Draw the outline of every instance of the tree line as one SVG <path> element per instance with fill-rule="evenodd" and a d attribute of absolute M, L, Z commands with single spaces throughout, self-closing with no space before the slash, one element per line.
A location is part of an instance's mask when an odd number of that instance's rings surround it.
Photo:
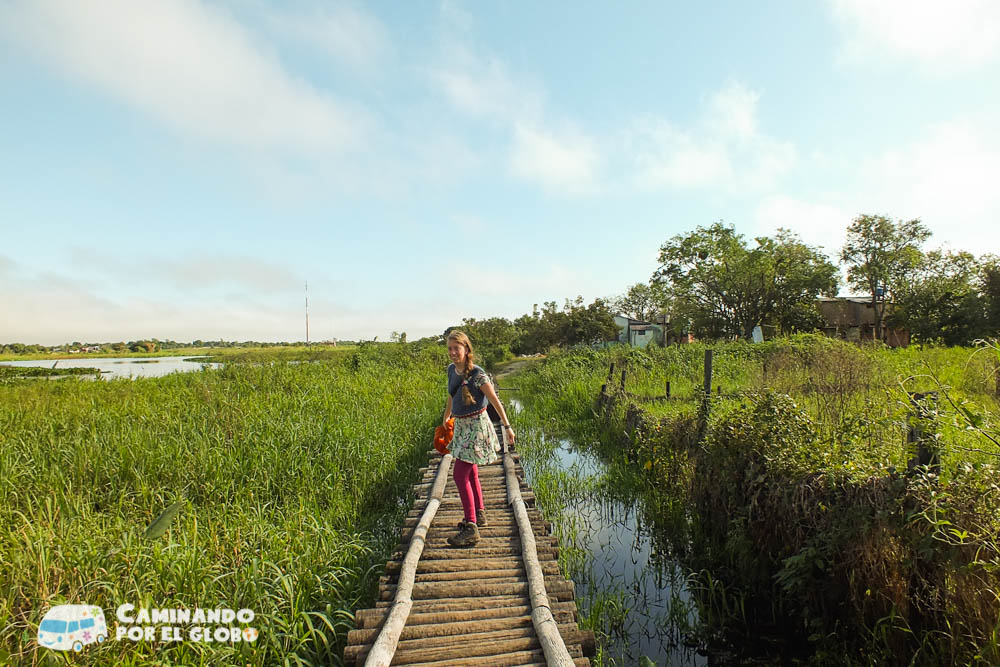
<path fill-rule="evenodd" d="M 961 345 L 1000 335 L 1000 258 L 992 255 L 975 256 L 970 252 L 922 248 L 932 234 L 920 220 L 895 220 L 883 215 L 861 214 L 849 224 L 845 242 L 834 263 L 820 248 L 809 246 L 790 230 L 780 229 L 772 236 L 759 236 L 749 240 L 722 221 L 671 238 L 659 248 L 659 266 L 647 282 L 631 285 L 624 294 L 584 304 L 582 297 L 566 301 L 561 309 L 552 301 L 514 320 L 498 317 L 480 320 L 468 318 L 443 333 L 459 328 L 467 332 L 489 363 L 517 354 L 544 353 L 549 347 L 617 341 L 620 332 L 612 317 L 617 314 L 640 320 L 662 322 L 676 334 L 690 333 L 702 340 L 749 339 L 757 325 L 779 334 L 821 330 L 826 325 L 816 303 L 820 296 L 836 296 L 841 287 L 841 266 L 846 270 L 846 287 L 869 299 L 875 315 L 875 336 L 882 338 L 887 327 L 907 329 L 913 342 Z"/>
<path fill-rule="evenodd" d="M 816 305 L 817 297 L 837 295 L 840 285 L 840 269 L 819 249 L 805 244 L 792 232 L 781 229 L 773 237 L 761 236 L 749 242 L 731 226 L 718 222 L 672 238 L 660 247 L 658 268 L 647 283 L 637 283 L 611 302 L 614 308 L 633 318 L 649 320 L 661 315 L 677 333 L 689 332 L 702 339 L 748 339 L 756 326 L 769 326 L 781 333 L 817 330 L 825 324 Z M 922 249 L 932 233 L 918 220 L 893 220 L 885 215 L 858 215 L 847 228 L 846 240 L 837 258 L 846 271 L 847 287 L 868 298 L 874 311 L 876 336 L 883 337 L 886 326 L 907 329 L 915 342 L 961 345 L 1000 334 L 1000 258 L 993 255 L 976 256 L 966 251 Z"/>

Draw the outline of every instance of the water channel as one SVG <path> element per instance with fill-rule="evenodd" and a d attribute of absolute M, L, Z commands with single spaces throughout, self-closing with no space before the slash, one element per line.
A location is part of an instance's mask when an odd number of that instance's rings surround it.
<path fill-rule="evenodd" d="M 205 362 L 200 357 L 136 357 L 114 358 L 78 358 L 74 359 L 11 361 L 0 362 L 0 365 L 20 367 L 36 367 L 61 369 L 76 368 L 97 368 L 102 378 L 115 378 L 158 377 L 177 372 L 185 372 L 201 370 L 203 366 L 217 367 L 221 364 Z M 49 378 L 64 377 L 54 375 Z"/>
<path fill-rule="evenodd" d="M 642 499 L 617 477 L 619 473 L 586 447 L 580 447 L 565 437 L 546 442 L 546 434 L 528 429 L 521 437 L 522 462 L 528 483 L 536 491 L 540 508 L 553 525 L 556 533 L 575 582 L 581 617 L 594 616 L 603 619 L 598 625 L 604 665 L 638 665 L 644 656 L 657 665 L 708 665 L 708 659 L 684 642 L 682 627 L 691 628 L 697 623 L 697 612 L 685 585 L 684 571 L 678 564 L 658 553 L 642 508 Z M 505 394 L 504 400 L 516 413 L 525 409 L 517 399 Z M 531 455 L 531 447 L 537 447 L 542 456 Z"/>

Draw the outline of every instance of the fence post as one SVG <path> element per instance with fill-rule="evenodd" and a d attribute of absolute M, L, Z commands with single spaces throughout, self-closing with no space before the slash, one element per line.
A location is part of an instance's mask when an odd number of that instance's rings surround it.
<path fill-rule="evenodd" d="M 665 395 L 668 400 L 671 396 L 671 385 L 669 380 L 666 381 L 665 390 Z"/>
<path fill-rule="evenodd" d="M 937 412 L 938 392 L 932 391 L 923 393 L 908 392 L 913 409 L 910 416 L 907 441 L 907 447 L 912 456 L 908 461 L 907 468 L 908 473 L 912 474 L 918 467 L 923 467 L 929 472 L 940 475 L 940 454 L 937 446 L 928 445 L 934 440 L 934 432 L 928 433 L 928 429 L 934 429 Z"/>
<path fill-rule="evenodd" d="M 702 400 L 699 410 L 698 427 L 698 441 L 700 442 L 704 437 L 709 416 L 711 400 L 712 366 L 713 351 L 707 348 L 705 352 L 704 369 L 704 382 Z"/>
<path fill-rule="evenodd" d="M 620 389 L 623 394 L 625 392 L 626 380 L 626 371 L 627 369 L 623 367 L 621 371 Z"/>
<path fill-rule="evenodd" d="M 708 348 L 705 352 L 704 369 L 704 393 L 707 395 L 711 393 L 712 373 L 713 350 Z"/>

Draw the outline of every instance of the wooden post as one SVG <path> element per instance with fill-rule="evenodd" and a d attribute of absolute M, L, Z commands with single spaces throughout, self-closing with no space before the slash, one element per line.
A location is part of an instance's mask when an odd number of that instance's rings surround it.
<path fill-rule="evenodd" d="M 610 384 L 613 378 L 615 367 L 615 363 L 611 361 L 609 371 L 606 383 Z"/>
<path fill-rule="evenodd" d="M 665 391 L 665 395 L 668 400 L 671 396 L 671 384 L 669 380 L 666 381 Z"/>
<path fill-rule="evenodd" d="M 940 475 L 940 455 L 936 448 L 929 447 L 928 442 L 933 434 L 925 432 L 927 428 L 935 428 L 934 421 L 936 417 L 938 395 L 936 391 L 922 393 L 909 393 L 910 400 L 913 408 L 908 433 L 908 449 L 912 455 L 907 464 L 908 473 L 913 473 L 917 467 L 923 467 L 929 472 Z"/>
<path fill-rule="evenodd" d="M 707 348 L 705 352 L 704 371 L 704 382 L 702 400 L 699 410 L 698 421 L 698 441 L 700 442 L 704 437 L 710 412 L 711 396 L 712 370 L 712 363 L 713 351 Z"/>
<path fill-rule="evenodd" d="M 624 394 L 626 383 L 626 368 L 622 368 L 621 372 L 620 389 Z"/>
<path fill-rule="evenodd" d="M 711 391 L 712 376 L 712 372 L 713 350 L 708 348 L 705 352 L 704 369 L 704 394 L 709 395 Z"/>

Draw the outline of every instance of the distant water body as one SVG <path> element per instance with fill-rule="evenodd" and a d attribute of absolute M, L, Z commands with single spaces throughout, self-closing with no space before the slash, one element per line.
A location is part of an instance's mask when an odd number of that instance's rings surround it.
<path fill-rule="evenodd" d="M 33 367 L 52 368 L 55 363 L 55 369 L 82 368 L 95 368 L 100 370 L 102 377 L 112 378 L 123 377 L 158 377 L 176 372 L 184 372 L 200 370 L 205 365 L 215 368 L 220 364 L 201 361 L 199 357 L 181 357 L 139 357 L 117 358 L 83 358 L 52 360 L 37 360 L 0 362 L 0 365 L 23 367 Z"/>

